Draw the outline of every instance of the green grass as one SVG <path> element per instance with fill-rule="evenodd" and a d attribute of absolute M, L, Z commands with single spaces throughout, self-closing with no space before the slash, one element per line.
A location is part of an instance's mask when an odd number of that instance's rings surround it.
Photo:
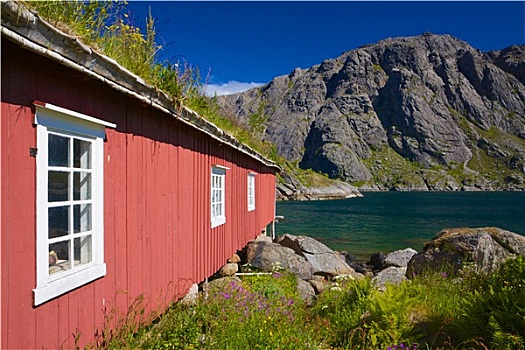
<path fill-rule="evenodd" d="M 124 1 L 76 1 L 22 1 L 25 5 L 37 11 L 39 15 L 53 25 L 70 34 L 78 36 L 82 41 L 100 51 L 143 79 L 147 83 L 167 94 L 177 108 L 187 106 L 237 139 L 272 160 L 277 160 L 275 146 L 256 137 L 255 134 L 260 133 L 264 115 L 261 110 L 250 125 L 253 130 L 248 130 L 240 125 L 235 118 L 222 112 L 214 99 L 203 94 L 203 83 L 201 73 L 199 68 L 186 61 L 178 62 L 160 61 L 157 54 L 164 48 L 157 41 L 154 16 L 150 13 L 146 19 L 145 29 L 142 29 L 133 22 Z"/>
<path fill-rule="evenodd" d="M 387 188 L 391 188 L 399 186 L 405 186 L 409 184 L 417 184 L 424 185 L 420 174 L 421 174 L 422 169 L 419 165 L 404 158 L 388 146 L 381 146 L 381 147 L 373 149 L 370 157 L 364 160 L 364 162 L 371 171 L 373 178 L 373 182 L 377 184 L 381 184 Z"/>
<path fill-rule="evenodd" d="M 144 322 L 141 326 L 121 324 L 122 330 L 108 332 L 97 348 L 112 349 L 345 349 L 516 349 L 525 349 L 525 257 L 507 260 L 497 272 L 491 275 L 474 274 L 468 271 L 456 277 L 444 272 L 430 272 L 398 285 L 388 285 L 385 291 L 378 291 L 369 280 L 340 279 L 332 281 L 332 286 L 324 290 L 310 307 L 301 300 L 296 291 L 297 277 L 285 272 L 256 276 L 244 276 L 241 283 L 232 282 L 221 290 L 211 291 L 207 299 L 200 298 L 195 306 L 187 306 L 177 303 L 153 323 Z M 141 314 L 134 309 L 133 314 Z"/>
<path fill-rule="evenodd" d="M 280 164 L 285 173 L 287 173 L 296 178 L 301 184 L 307 188 L 317 188 L 328 187 L 335 184 L 336 180 L 330 179 L 327 174 L 320 173 L 315 171 L 311 169 L 302 169 L 298 167 L 298 162 L 292 162 L 288 161 L 281 157 L 277 157 L 276 161 Z M 282 182 L 284 181 L 278 173 L 278 181 Z"/>

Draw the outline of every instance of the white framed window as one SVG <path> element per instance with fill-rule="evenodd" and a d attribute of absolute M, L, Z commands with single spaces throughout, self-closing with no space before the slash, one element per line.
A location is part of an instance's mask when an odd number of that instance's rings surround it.
<path fill-rule="evenodd" d="M 211 227 L 213 228 L 223 224 L 226 222 L 225 205 L 225 188 L 226 172 L 227 168 L 220 166 L 213 166 L 211 174 Z"/>
<path fill-rule="evenodd" d="M 256 210 L 255 209 L 255 173 L 249 173 L 247 179 L 247 188 L 248 194 L 247 192 L 248 206 L 248 211 Z"/>
<path fill-rule="evenodd" d="M 115 127 L 115 125 L 78 113 L 48 104 L 35 104 L 36 109 L 35 122 L 37 126 L 37 149 L 36 160 L 37 196 L 36 211 L 37 215 L 36 266 L 37 278 L 34 293 L 34 305 L 38 305 L 107 274 L 104 259 L 103 188 L 103 176 L 105 127 Z"/>

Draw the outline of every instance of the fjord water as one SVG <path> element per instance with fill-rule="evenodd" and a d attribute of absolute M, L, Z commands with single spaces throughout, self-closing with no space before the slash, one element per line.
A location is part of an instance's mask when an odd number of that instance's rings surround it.
<path fill-rule="evenodd" d="M 334 250 L 345 251 L 361 259 L 368 259 L 372 253 L 379 251 L 386 253 L 396 250 L 411 247 L 420 251 L 425 243 L 443 228 L 466 227 L 483 227 L 494 226 L 520 234 L 525 236 L 525 192 L 363 192 L 364 197 L 341 200 L 298 202 L 277 202 L 277 215 L 285 216 L 276 226 L 277 235 L 286 233 L 310 236 L 322 242 Z"/>

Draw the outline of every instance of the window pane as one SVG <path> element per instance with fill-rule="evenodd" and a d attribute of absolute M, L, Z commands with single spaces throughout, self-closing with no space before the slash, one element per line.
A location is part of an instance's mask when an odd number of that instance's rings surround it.
<path fill-rule="evenodd" d="M 48 137 L 48 165 L 52 166 L 69 167 L 69 143 L 70 139 L 65 137 L 49 134 Z"/>
<path fill-rule="evenodd" d="M 69 260 L 69 248 L 70 240 L 67 241 L 54 243 L 49 245 L 49 275 L 68 270 L 71 268 Z"/>
<path fill-rule="evenodd" d="M 76 266 L 92 262 L 92 236 L 88 235 L 83 237 L 74 239 L 74 262 L 75 266 Z"/>
<path fill-rule="evenodd" d="M 53 238 L 63 236 L 69 234 L 69 206 L 60 206 L 62 207 L 48 208 L 48 226 L 49 238 Z"/>
<path fill-rule="evenodd" d="M 73 167 L 78 168 L 91 169 L 91 142 L 75 139 L 74 138 L 74 142 L 73 146 L 74 150 Z"/>
<path fill-rule="evenodd" d="M 48 171 L 48 202 L 63 201 L 68 201 L 69 176 L 69 172 Z"/>
<path fill-rule="evenodd" d="M 90 231 L 92 226 L 92 204 L 81 204 L 79 205 L 73 205 L 74 211 L 73 215 L 74 219 L 74 233 Z"/>
<path fill-rule="evenodd" d="M 91 174 L 82 172 L 74 172 L 73 195 L 73 200 L 87 200 L 91 199 Z"/>

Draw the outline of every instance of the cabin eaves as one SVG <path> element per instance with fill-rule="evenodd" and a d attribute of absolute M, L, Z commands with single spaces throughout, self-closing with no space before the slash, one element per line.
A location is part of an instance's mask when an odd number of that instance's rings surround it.
<path fill-rule="evenodd" d="M 212 138 L 237 150 L 265 165 L 281 171 L 280 167 L 276 164 L 204 118 L 194 111 L 184 106 L 177 108 L 176 104 L 163 92 L 148 84 L 141 78 L 120 65 L 114 60 L 98 52 L 78 39 L 59 30 L 41 18 L 34 12 L 14 1 L 1 1 L 1 34 L 6 38 L 25 48 L 56 61 L 65 66 L 73 69 L 101 81 L 116 90 L 133 97 L 169 115 L 177 120 L 206 134 Z"/>

